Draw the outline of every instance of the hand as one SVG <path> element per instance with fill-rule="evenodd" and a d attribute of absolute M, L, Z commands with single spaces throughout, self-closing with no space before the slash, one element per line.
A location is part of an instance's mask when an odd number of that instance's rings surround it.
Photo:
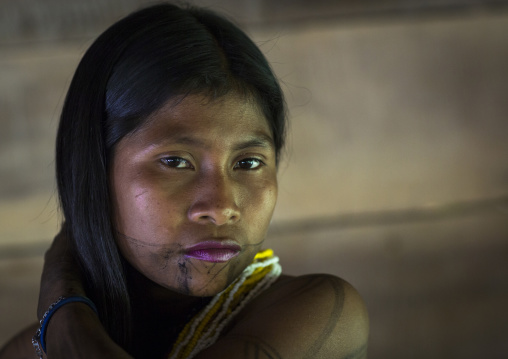
<path fill-rule="evenodd" d="M 85 291 L 82 283 L 80 269 L 73 252 L 71 243 L 64 223 L 61 230 L 55 238 L 51 246 L 46 253 L 41 280 L 37 313 L 39 320 L 40 320 L 50 305 L 56 301 L 61 296 L 72 296 L 74 295 L 85 296 Z"/>
<path fill-rule="evenodd" d="M 87 305 L 83 303 L 71 303 L 65 305 L 56 311 L 49 322 L 46 337 L 47 356 L 52 359 L 66 358 L 133 359 L 111 339 L 94 311 Z M 40 320 L 51 304 L 61 296 L 86 296 L 82 280 L 82 276 L 65 223 L 45 255 L 45 260 L 42 273 L 37 314 Z"/>

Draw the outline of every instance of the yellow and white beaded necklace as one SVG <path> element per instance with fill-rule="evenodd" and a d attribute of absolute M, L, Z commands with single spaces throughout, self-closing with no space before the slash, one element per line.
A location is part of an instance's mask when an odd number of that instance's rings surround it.
<path fill-rule="evenodd" d="M 243 309 L 245 305 L 257 295 L 269 287 L 281 274 L 281 267 L 279 263 L 279 258 L 275 256 L 271 248 L 257 253 L 252 264 L 250 264 L 234 282 L 223 291 L 214 296 L 210 303 L 185 326 L 174 345 L 168 359 L 191 359 L 197 354 L 211 345 L 215 342 L 226 325 L 232 320 L 235 315 Z"/>

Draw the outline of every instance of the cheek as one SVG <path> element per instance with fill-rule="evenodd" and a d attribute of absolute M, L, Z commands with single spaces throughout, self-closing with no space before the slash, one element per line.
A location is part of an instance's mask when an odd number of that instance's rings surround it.
<path fill-rule="evenodd" d="M 138 190 L 123 189 L 120 195 L 116 197 L 116 202 L 114 214 L 115 217 L 116 229 L 120 234 L 130 237 L 136 238 L 141 240 L 145 237 L 142 235 L 146 228 L 150 226 L 150 212 L 155 210 L 156 207 L 159 207 L 159 203 L 154 202 L 150 192 L 142 189 Z"/>
<path fill-rule="evenodd" d="M 147 266 L 161 267 L 167 264 L 167 260 L 164 256 L 171 257 L 171 253 L 180 249 L 178 243 L 179 231 L 185 215 L 185 199 L 182 191 L 177 191 L 173 188 L 169 188 L 165 182 L 153 176 L 147 178 L 131 179 L 123 183 L 115 188 L 116 192 L 114 204 L 114 214 L 117 244 L 123 256 L 135 267 L 143 272 L 143 268 Z"/>
<path fill-rule="evenodd" d="M 264 197 L 264 206 L 266 210 L 267 214 L 270 220 L 271 218 L 276 204 L 278 192 L 276 183 L 275 185 L 270 186 L 267 190 Z"/>
<path fill-rule="evenodd" d="M 260 226 L 261 229 L 269 224 L 277 201 L 277 182 L 272 180 L 273 181 L 262 181 L 256 186 L 255 190 L 250 192 L 249 198 L 245 207 L 250 209 L 247 212 L 247 218 L 251 218 L 255 220 L 254 227 Z"/>
<path fill-rule="evenodd" d="M 115 220 L 118 231 L 127 236 L 146 242 L 156 243 L 162 240 L 163 238 L 167 240 L 172 228 L 174 228 L 181 219 L 181 215 L 183 202 L 181 197 L 169 189 L 162 186 L 156 181 L 131 181 L 130 185 L 122 187 L 116 197 L 115 214 Z"/>
<path fill-rule="evenodd" d="M 170 206 L 163 200 L 162 195 L 154 191 L 143 190 L 124 193 L 119 202 L 120 206 L 116 216 L 118 224 L 116 236 L 117 244 L 122 255 L 133 267 L 154 281 L 159 281 L 150 274 L 156 273 L 166 268 L 176 252 L 181 251 L 181 246 L 176 239 L 178 235 L 176 227 L 178 222 L 175 208 Z"/>

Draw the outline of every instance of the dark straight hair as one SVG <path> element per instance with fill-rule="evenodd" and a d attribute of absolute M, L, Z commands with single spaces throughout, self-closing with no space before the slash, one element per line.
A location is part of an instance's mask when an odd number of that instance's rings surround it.
<path fill-rule="evenodd" d="M 97 305 L 101 321 L 112 338 L 128 350 L 130 331 L 130 299 L 124 268 L 125 263 L 117 248 L 112 221 L 109 186 L 109 169 L 115 146 L 123 137 L 140 127 L 145 119 L 170 99 L 191 94 L 204 94 L 214 99 L 233 91 L 256 101 L 270 125 L 275 144 L 278 161 L 284 143 L 286 108 L 281 88 L 266 59 L 254 43 L 237 27 L 227 20 L 210 11 L 192 7 L 181 8 L 170 4 L 160 4 L 136 12 L 117 22 L 99 36 L 84 55 L 74 75 L 63 106 L 56 142 L 56 172 L 59 197 L 65 220 L 65 232 L 71 240 L 76 259 L 82 269 L 87 293 Z"/>

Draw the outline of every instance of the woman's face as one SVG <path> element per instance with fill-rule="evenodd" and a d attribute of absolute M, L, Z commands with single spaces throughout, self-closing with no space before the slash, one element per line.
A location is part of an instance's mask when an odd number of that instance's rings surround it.
<path fill-rule="evenodd" d="M 256 104 L 243 97 L 230 95 L 214 100 L 198 95 L 189 95 L 179 102 L 170 101 L 158 111 L 149 117 L 141 129 L 123 138 L 116 147 L 111 172 L 112 196 L 117 243 L 124 258 L 143 275 L 161 286 L 187 295 L 210 296 L 220 292 L 236 278 L 252 260 L 262 244 L 276 203 L 277 189 L 275 150 L 269 125 Z"/>

